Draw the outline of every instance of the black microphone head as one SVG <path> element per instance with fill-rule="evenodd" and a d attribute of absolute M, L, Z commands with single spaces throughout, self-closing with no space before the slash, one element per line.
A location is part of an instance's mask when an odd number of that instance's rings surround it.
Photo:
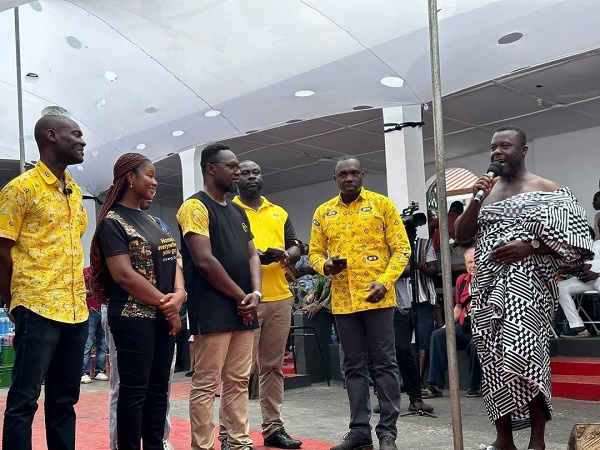
<path fill-rule="evenodd" d="M 485 173 L 489 173 L 490 172 L 494 174 L 494 178 L 495 177 L 500 175 L 502 171 L 502 167 L 500 162 L 496 161 L 492 163 L 491 164 Z"/>

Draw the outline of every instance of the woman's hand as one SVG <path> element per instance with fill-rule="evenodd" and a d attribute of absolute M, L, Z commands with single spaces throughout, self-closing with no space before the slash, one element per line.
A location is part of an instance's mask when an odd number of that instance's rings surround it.
<path fill-rule="evenodd" d="M 167 318 L 167 320 L 170 326 L 171 326 L 171 330 L 169 331 L 169 335 L 175 335 L 178 333 L 182 326 L 180 317 L 178 314 L 173 318 Z"/>
<path fill-rule="evenodd" d="M 165 316 L 168 319 L 174 318 L 175 316 L 179 316 L 179 312 L 183 303 L 184 303 L 186 299 L 186 292 L 178 289 L 174 292 L 168 294 L 163 297 L 160 301 L 160 305 L 159 307 L 161 311 Z"/>

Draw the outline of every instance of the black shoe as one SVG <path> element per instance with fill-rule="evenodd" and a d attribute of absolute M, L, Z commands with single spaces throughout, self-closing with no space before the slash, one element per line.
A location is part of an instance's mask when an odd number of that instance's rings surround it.
<path fill-rule="evenodd" d="M 386 436 L 382 436 L 379 440 L 379 449 L 382 450 L 398 450 L 393 437 L 389 435 L 384 435 Z"/>
<path fill-rule="evenodd" d="M 372 412 L 378 414 L 380 413 L 380 406 L 378 402 L 374 407 L 373 406 Z"/>
<path fill-rule="evenodd" d="M 478 390 L 473 388 L 469 388 L 466 393 L 466 396 L 470 398 L 479 397 L 483 396 L 482 395 Z"/>
<path fill-rule="evenodd" d="M 221 443 L 221 450 L 230 450 L 230 446 L 229 445 L 226 437 L 224 438 L 219 438 L 219 439 Z"/>
<path fill-rule="evenodd" d="M 280 428 L 272 433 L 268 437 L 264 439 L 264 445 L 268 447 L 275 447 L 285 449 L 297 449 L 301 447 L 302 443 L 301 441 L 294 439 L 286 432 L 284 428 Z"/>
<path fill-rule="evenodd" d="M 433 407 L 425 403 L 421 400 L 416 400 L 418 401 L 412 402 L 410 403 L 408 409 L 409 412 L 417 412 L 421 410 L 428 413 L 432 413 L 435 409 Z"/>
<path fill-rule="evenodd" d="M 330 450 L 373 450 L 373 446 L 372 439 L 368 439 L 362 438 L 350 431 L 344 436 L 343 441 L 339 444 L 331 448 Z"/>

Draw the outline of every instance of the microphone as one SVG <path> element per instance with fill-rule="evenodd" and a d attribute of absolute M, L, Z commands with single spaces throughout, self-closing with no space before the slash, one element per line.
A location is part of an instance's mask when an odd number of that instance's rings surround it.
<path fill-rule="evenodd" d="M 64 195 L 66 195 L 67 196 L 72 194 L 73 192 L 71 188 L 65 188 L 64 191 Z"/>
<path fill-rule="evenodd" d="M 501 165 L 500 163 L 496 161 L 491 164 L 487 170 L 487 175 L 493 178 L 494 178 L 500 175 L 501 171 Z M 477 192 L 477 193 L 474 198 L 475 203 L 481 203 L 483 200 L 485 195 L 485 191 L 481 189 Z"/>

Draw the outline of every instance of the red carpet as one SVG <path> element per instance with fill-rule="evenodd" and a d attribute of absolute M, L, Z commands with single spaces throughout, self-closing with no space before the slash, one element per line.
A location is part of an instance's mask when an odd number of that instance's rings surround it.
<path fill-rule="evenodd" d="M 552 386 L 552 396 L 558 397 L 590 401 L 600 401 L 600 358 L 582 357 L 551 357 Z"/>
<path fill-rule="evenodd" d="M 82 393 L 79 402 L 76 406 L 77 416 L 77 438 L 76 449 L 81 450 L 103 450 L 109 448 L 108 427 L 108 394 L 105 390 L 101 392 Z M 190 449 L 190 426 L 188 420 L 180 419 L 171 419 L 172 427 L 170 440 L 177 450 Z M 33 429 L 33 449 L 38 450 L 46 450 L 43 405 L 43 400 L 39 400 L 39 407 L 34 420 Z M 172 400 L 188 399 L 189 391 L 189 381 L 173 382 L 171 396 Z M 313 440 L 295 436 L 303 441 L 303 450 L 322 450 L 331 448 L 332 443 Z M 268 448 L 262 445 L 262 437 L 260 431 L 251 431 L 251 435 L 257 449 L 263 450 Z M 6 398 L 4 394 L 0 399 L 0 412 L 4 411 Z M 220 448 L 217 442 L 216 449 Z M 2 432 L 0 427 L 0 438 Z"/>

